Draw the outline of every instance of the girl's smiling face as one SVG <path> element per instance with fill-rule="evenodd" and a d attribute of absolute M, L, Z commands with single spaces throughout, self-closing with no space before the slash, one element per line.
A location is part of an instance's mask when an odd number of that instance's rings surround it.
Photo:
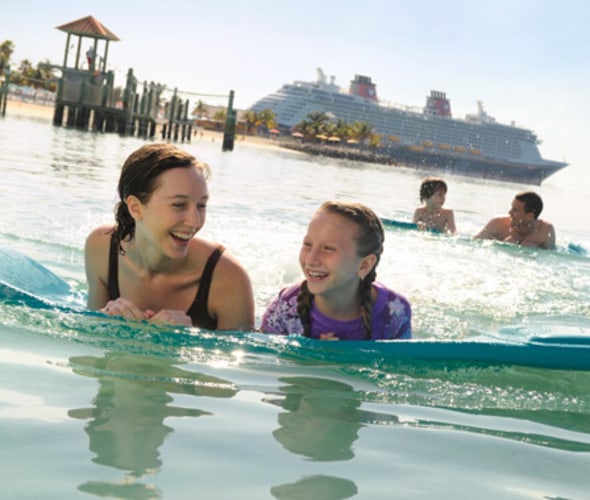
<path fill-rule="evenodd" d="M 339 296 L 346 297 L 357 292 L 365 258 L 359 256 L 356 240 L 358 229 L 354 223 L 339 215 L 320 210 L 314 216 L 309 224 L 307 233 L 304 237 L 299 257 L 300 264 L 307 281 L 309 290 L 312 294 L 337 300 Z"/>

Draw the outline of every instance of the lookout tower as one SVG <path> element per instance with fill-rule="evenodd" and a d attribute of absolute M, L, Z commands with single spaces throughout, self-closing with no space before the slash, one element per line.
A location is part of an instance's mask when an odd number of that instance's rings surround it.
<path fill-rule="evenodd" d="M 67 34 L 66 44 L 62 66 L 52 65 L 52 68 L 61 71 L 53 119 L 54 125 L 63 125 L 65 115 L 67 126 L 86 130 L 90 128 L 96 131 L 117 132 L 123 135 L 133 135 L 137 131 L 139 136 L 154 137 L 160 97 L 164 86 L 152 83 L 143 85 L 143 92 L 138 91 L 138 82 L 134 75 L 132 68 L 128 70 L 126 84 L 124 88 L 114 86 L 114 73 L 106 70 L 110 42 L 119 41 L 119 37 L 92 16 L 88 16 L 56 27 Z"/>
<path fill-rule="evenodd" d="M 56 27 L 67 34 L 63 63 L 61 67 L 53 66 L 62 73 L 59 83 L 54 112 L 53 123 L 57 125 L 62 125 L 65 111 L 67 110 L 67 126 L 84 129 L 88 128 L 92 111 L 94 120 L 93 128 L 102 128 L 105 120 L 105 110 L 109 108 L 117 109 L 116 102 L 120 102 L 120 95 L 115 95 L 113 72 L 106 72 L 109 42 L 121 40 L 114 33 L 92 16 L 88 16 Z M 84 41 L 88 43 L 87 51 L 82 55 Z M 72 38 L 77 38 L 77 43 L 73 42 Z M 115 127 L 114 123 L 110 123 L 110 127 Z M 98 53 L 102 48 L 102 56 Z"/>
<path fill-rule="evenodd" d="M 110 41 L 121 41 L 116 35 L 91 15 L 71 22 L 55 28 L 67 33 L 67 37 L 64 57 L 63 68 L 68 68 L 70 49 L 75 45 L 70 43 L 72 36 L 77 36 L 78 38 L 74 60 L 73 69 L 78 70 L 82 69 L 84 65 L 81 61 L 81 53 L 83 46 L 83 39 L 86 38 L 90 40 L 88 48 L 85 53 L 86 59 L 86 71 L 93 72 L 96 70 L 102 74 L 106 73 L 106 68 L 109 45 Z M 102 57 L 98 55 L 99 41 L 104 41 L 104 48 Z"/>

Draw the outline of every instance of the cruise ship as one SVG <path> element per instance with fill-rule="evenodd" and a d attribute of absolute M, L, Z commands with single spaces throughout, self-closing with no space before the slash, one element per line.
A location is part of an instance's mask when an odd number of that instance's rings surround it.
<path fill-rule="evenodd" d="M 375 84 L 369 76 L 356 75 L 350 83 L 348 92 L 341 90 L 331 76 L 329 82 L 320 68 L 315 82 L 296 81 L 282 86 L 278 91 L 257 101 L 250 109 L 257 112 L 268 109 L 276 114 L 277 128 L 282 132 L 288 134 L 312 112 L 326 112 L 331 119 L 341 119 L 348 123 L 358 121 L 370 124 L 374 133 L 379 134 L 381 144 L 375 152 L 390 159 L 393 163 L 426 169 L 493 179 L 539 185 L 544 179 L 565 167 L 567 163 L 543 159 L 538 148 L 540 141 L 531 130 L 499 123 L 485 112 L 482 104 L 478 101 L 478 111 L 462 119 L 452 118 L 450 102 L 445 93 L 433 90 L 427 97 L 424 109 L 387 105 L 379 101 Z"/>

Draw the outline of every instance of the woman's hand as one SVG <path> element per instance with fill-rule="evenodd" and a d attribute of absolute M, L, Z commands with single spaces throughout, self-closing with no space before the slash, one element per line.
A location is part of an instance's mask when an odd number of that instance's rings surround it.
<path fill-rule="evenodd" d="M 151 313 L 150 317 L 148 318 L 150 322 L 157 323 L 164 323 L 180 325 L 191 327 L 192 325 L 192 321 L 190 317 L 185 312 L 180 310 L 163 309 L 156 313 L 153 313 L 153 311 L 145 311 Z"/>
<path fill-rule="evenodd" d="M 110 316 L 120 316 L 127 319 L 138 320 L 143 320 L 148 319 L 154 313 L 151 311 L 143 311 L 140 309 L 132 302 L 127 299 L 119 297 L 118 299 L 108 301 L 107 304 L 99 311 Z"/>
<path fill-rule="evenodd" d="M 134 303 L 126 299 L 120 297 L 115 300 L 108 301 L 106 306 L 99 311 L 110 316 L 119 316 L 133 320 L 148 320 L 155 323 L 162 324 L 166 323 L 187 326 L 192 326 L 192 320 L 184 311 L 168 309 L 163 309 L 156 313 L 152 310 L 147 310 L 143 311 L 137 307 Z"/>
<path fill-rule="evenodd" d="M 340 340 L 338 336 L 333 332 L 327 332 L 329 333 L 324 333 L 320 334 L 319 339 L 321 340 L 325 340 L 336 341 Z"/>

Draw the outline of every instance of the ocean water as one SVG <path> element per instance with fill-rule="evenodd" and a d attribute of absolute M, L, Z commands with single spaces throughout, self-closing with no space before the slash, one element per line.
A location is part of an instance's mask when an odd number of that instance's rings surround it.
<path fill-rule="evenodd" d="M 386 499 L 395 498 L 590 499 L 590 372 L 452 361 L 393 361 L 383 357 L 332 356 L 321 342 L 260 341 L 260 337 L 143 325 L 55 308 L 43 309 L 3 300 L 0 304 L 0 436 L 1 498 L 36 499 L 105 498 Z M 589 172 L 576 164 L 538 187 L 446 176 L 449 187 L 446 206 L 454 209 L 459 234 L 454 238 L 388 227 L 378 279 L 407 296 L 413 306 L 415 338 L 461 340 L 483 335 L 514 341 L 536 335 L 590 335 L 590 257 L 571 248 L 590 249 Z M 301 278 L 296 255 L 308 220 L 321 202 L 333 198 L 365 202 L 384 218 L 408 221 L 419 202 L 418 189 L 425 172 L 305 156 L 238 140 L 234 152 L 222 154 L 220 141 L 197 137 L 184 147 L 211 164 L 209 219 L 200 236 L 221 241 L 246 266 L 254 285 L 258 325 L 267 302 L 284 286 Z M 65 280 L 82 297 L 84 293 L 83 244 L 87 233 L 98 224 L 112 220 L 117 181 L 122 161 L 144 141 L 53 127 L 47 120 L 9 115 L 0 120 L 0 246 L 26 254 Z M 506 213 L 516 191 L 535 188 L 545 200 L 544 217 L 556 226 L 558 249 L 554 253 L 471 239 L 490 217 Z"/>

